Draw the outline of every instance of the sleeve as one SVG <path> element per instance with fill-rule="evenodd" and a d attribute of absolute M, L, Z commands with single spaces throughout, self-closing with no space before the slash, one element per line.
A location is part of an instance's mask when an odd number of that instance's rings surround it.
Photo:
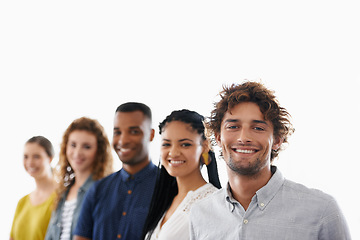
<path fill-rule="evenodd" d="M 56 210 L 54 210 L 51 215 L 50 221 L 46 232 L 45 239 L 46 240 L 52 240 L 52 236 L 51 235 L 53 234 L 50 234 L 54 231 L 53 227 L 54 228 L 55 221 L 56 217 L 55 218 L 56 212 Z"/>
<path fill-rule="evenodd" d="M 96 193 L 96 184 L 94 184 L 89 190 L 86 194 L 83 201 L 78 221 L 74 232 L 73 235 L 75 235 L 87 238 L 92 239 L 94 222 L 93 213 L 96 197 L 95 199 Z"/>
<path fill-rule="evenodd" d="M 340 239 L 345 240 L 351 240 L 351 238 L 349 230 L 345 219 L 336 201 L 333 198 L 333 200 L 329 202 L 328 207 L 327 207 L 323 217 L 319 234 L 319 240 L 336 240 Z"/>

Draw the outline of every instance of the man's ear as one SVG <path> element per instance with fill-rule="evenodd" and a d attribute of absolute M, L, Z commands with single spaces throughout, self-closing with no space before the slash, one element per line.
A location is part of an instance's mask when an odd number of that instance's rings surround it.
<path fill-rule="evenodd" d="M 274 140 L 273 144 L 272 149 L 273 150 L 277 151 L 281 146 L 283 142 L 283 138 L 277 137 L 275 137 Z"/>
<path fill-rule="evenodd" d="M 155 130 L 153 129 L 151 129 L 150 138 L 150 142 L 153 141 L 155 134 Z"/>
<path fill-rule="evenodd" d="M 215 133 L 214 136 L 215 134 L 215 139 L 217 143 L 218 146 L 221 147 L 221 140 L 220 133 Z"/>

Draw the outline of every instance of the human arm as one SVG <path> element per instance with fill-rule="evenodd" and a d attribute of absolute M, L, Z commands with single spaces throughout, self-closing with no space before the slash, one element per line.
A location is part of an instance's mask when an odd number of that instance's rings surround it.
<path fill-rule="evenodd" d="M 321 226 L 319 236 L 319 240 L 336 240 L 340 239 L 345 240 L 351 240 L 351 238 L 349 230 L 345 219 L 338 205 L 335 200 L 331 201 L 330 201 L 327 208 L 323 218 L 321 222 Z"/>

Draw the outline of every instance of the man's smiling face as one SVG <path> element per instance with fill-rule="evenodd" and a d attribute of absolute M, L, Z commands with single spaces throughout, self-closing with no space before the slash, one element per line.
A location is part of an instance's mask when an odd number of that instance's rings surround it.
<path fill-rule="evenodd" d="M 270 169 L 270 157 L 272 149 L 278 149 L 281 144 L 280 140 L 276 142 L 273 133 L 273 127 L 271 122 L 264 120 L 264 116 L 260 110 L 259 106 L 255 103 L 251 102 L 242 102 L 235 106 L 225 114 L 221 124 L 220 134 L 216 134 L 216 139 L 220 147 L 222 148 L 223 156 L 228 167 L 234 172 L 240 175 L 254 176 L 265 168 Z"/>

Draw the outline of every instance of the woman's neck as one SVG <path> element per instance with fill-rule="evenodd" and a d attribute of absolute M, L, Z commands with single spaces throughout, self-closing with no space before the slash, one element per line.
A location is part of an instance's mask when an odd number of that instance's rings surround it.
<path fill-rule="evenodd" d="M 184 198 L 187 194 L 190 191 L 194 191 L 207 183 L 202 176 L 200 170 L 197 174 L 193 174 L 192 176 L 180 177 L 178 177 L 176 178 L 178 187 L 178 196 Z"/>
<path fill-rule="evenodd" d="M 75 182 L 73 186 L 77 186 L 75 187 L 79 188 L 84 184 L 91 174 L 91 172 L 82 173 L 76 172 L 75 173 Z"/>
<path fill-rule="evenodd" d="M 55 182 L 53 177 L 51 173 L 43 177 L 35 179 L 36 187 L 35 191 L 38 192 L 53 192 L 55 189 Z"/>

